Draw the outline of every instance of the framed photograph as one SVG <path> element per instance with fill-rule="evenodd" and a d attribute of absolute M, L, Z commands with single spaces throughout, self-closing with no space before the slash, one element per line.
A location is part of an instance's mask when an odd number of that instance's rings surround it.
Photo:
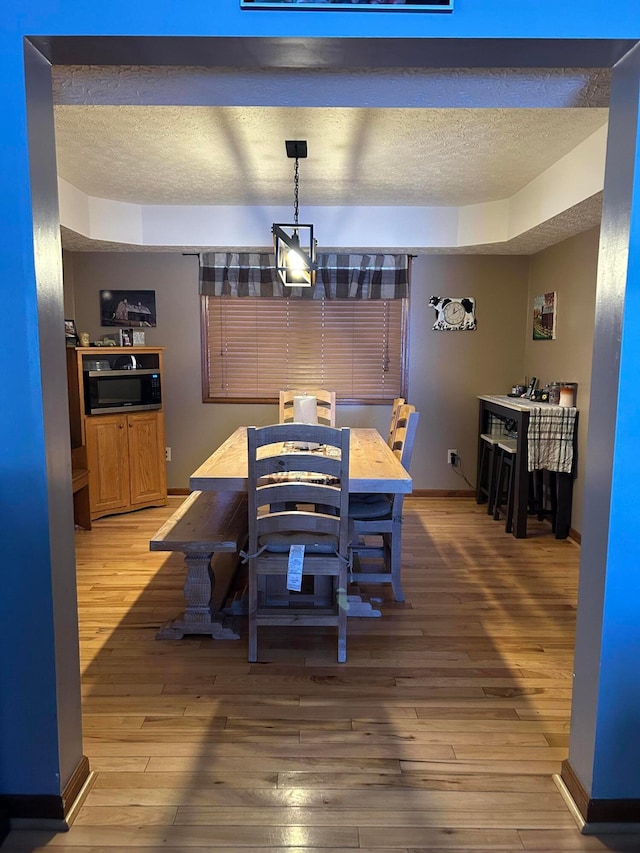
<path fill-rule="evenodd" d="M 137 329 L 133 329 L 133 346 L 145 346 L 145 331 Z"/>
<path fill-rule="evenodd" d="M 138 327 L 156 327 L 156 305 L 155 290 L 100 290 L 100 305 L 101 327 L 118 326 L 127 328 Z"/>
<path fill-rule="evenodd" d="M 556 338 L 557 302 L 557 292 L 550 292 L 534 297 L 533 304 L 532 329 L 532 340 L 551 340 Z"/>
<path fill-rule="evenodd" d="M 240 0 L 241 9 L 301 9 L 312 10 L 316 9 L 333 10 L 343 9 L 352 11 L 357 10 L 402 11 L 449 12 L 453 10 L 454 0 L 391 0 Z"/>
<path fill-rule="evenodd" d="M 72 319 L 64 319 L 65 327 L 65 341 L 67 346 L 73 347 L 77 346 L 79 342 L 79 338 L 76 327 L 75 321 Z"/>
<path fill-rule="evenodd" d="M 134 332 L 133 328 L 124 328 L 119 330 L 119 346 L 133 346 L 134 344 L 133 338 Z"/>

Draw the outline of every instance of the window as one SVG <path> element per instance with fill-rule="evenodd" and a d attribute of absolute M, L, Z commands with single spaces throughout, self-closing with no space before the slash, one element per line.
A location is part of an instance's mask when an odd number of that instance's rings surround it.
<path fill-rule="evenodd" d="M 277 401 L 279 390 L 287 388 L 324 387 L 335 390 L 340 402 L 383 403 L 405 394 L 406 334 L 408 299 L 308 299 L 255 297 L 201 296 L 203 307 L 203 401 L 208 402 L 233 401 Z"/>

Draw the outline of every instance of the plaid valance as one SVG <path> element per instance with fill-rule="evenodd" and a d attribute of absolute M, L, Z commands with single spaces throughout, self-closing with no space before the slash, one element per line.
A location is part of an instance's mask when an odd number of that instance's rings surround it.
<path fill-rule="evenodd" d="M 409 255 L 326 253 L 317 255 L 318 267 L 315 286 L 308 288 L 290 288 L 283 285 L 277 274 L 274 254 L 268 253 L 209 252 L 200 254 L 200 294 L 212 296 L 261 297 L 290 297 L 312 299 L 394 299 L 408 297 Z"/>

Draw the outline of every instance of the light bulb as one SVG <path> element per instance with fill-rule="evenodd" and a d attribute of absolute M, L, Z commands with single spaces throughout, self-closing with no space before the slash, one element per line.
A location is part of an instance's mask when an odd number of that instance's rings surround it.
<path fill-rule="evenodd" d="M 287 265 L 292 275 L 299 278 L 303 277 L 306 266 L 302 256 L 297 250 L 290 249 L 287 258 Z"/>

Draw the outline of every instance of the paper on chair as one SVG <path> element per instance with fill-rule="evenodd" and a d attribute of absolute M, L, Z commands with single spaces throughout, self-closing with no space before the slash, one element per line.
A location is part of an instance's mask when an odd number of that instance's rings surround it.
<path fill-rule="evenodd" d="M 294 396 L 294 421 L 299 423 L 314 424 L 318 424 L 317 411 L 317 397 L 308 395 Z"/>
<path fill-rule="evenodd" d="M 298 423 L 311 424 L 318 424 L 317 411 L 317 397 L 309 395 L 298 395 L 293 397 L 294 407 L 294 421 Z M 319 445 L 315 443 L 307 443 L 305 444 L 299 443 L 299 449 L 316 449 Z"/>
<path fill-rule="evenodd" d="M 290 545 L 287 578 L 287 590 L 294 591 L 300 591 L 301 587 L 302 575 L 305 547 L 304 545 Z"/>

